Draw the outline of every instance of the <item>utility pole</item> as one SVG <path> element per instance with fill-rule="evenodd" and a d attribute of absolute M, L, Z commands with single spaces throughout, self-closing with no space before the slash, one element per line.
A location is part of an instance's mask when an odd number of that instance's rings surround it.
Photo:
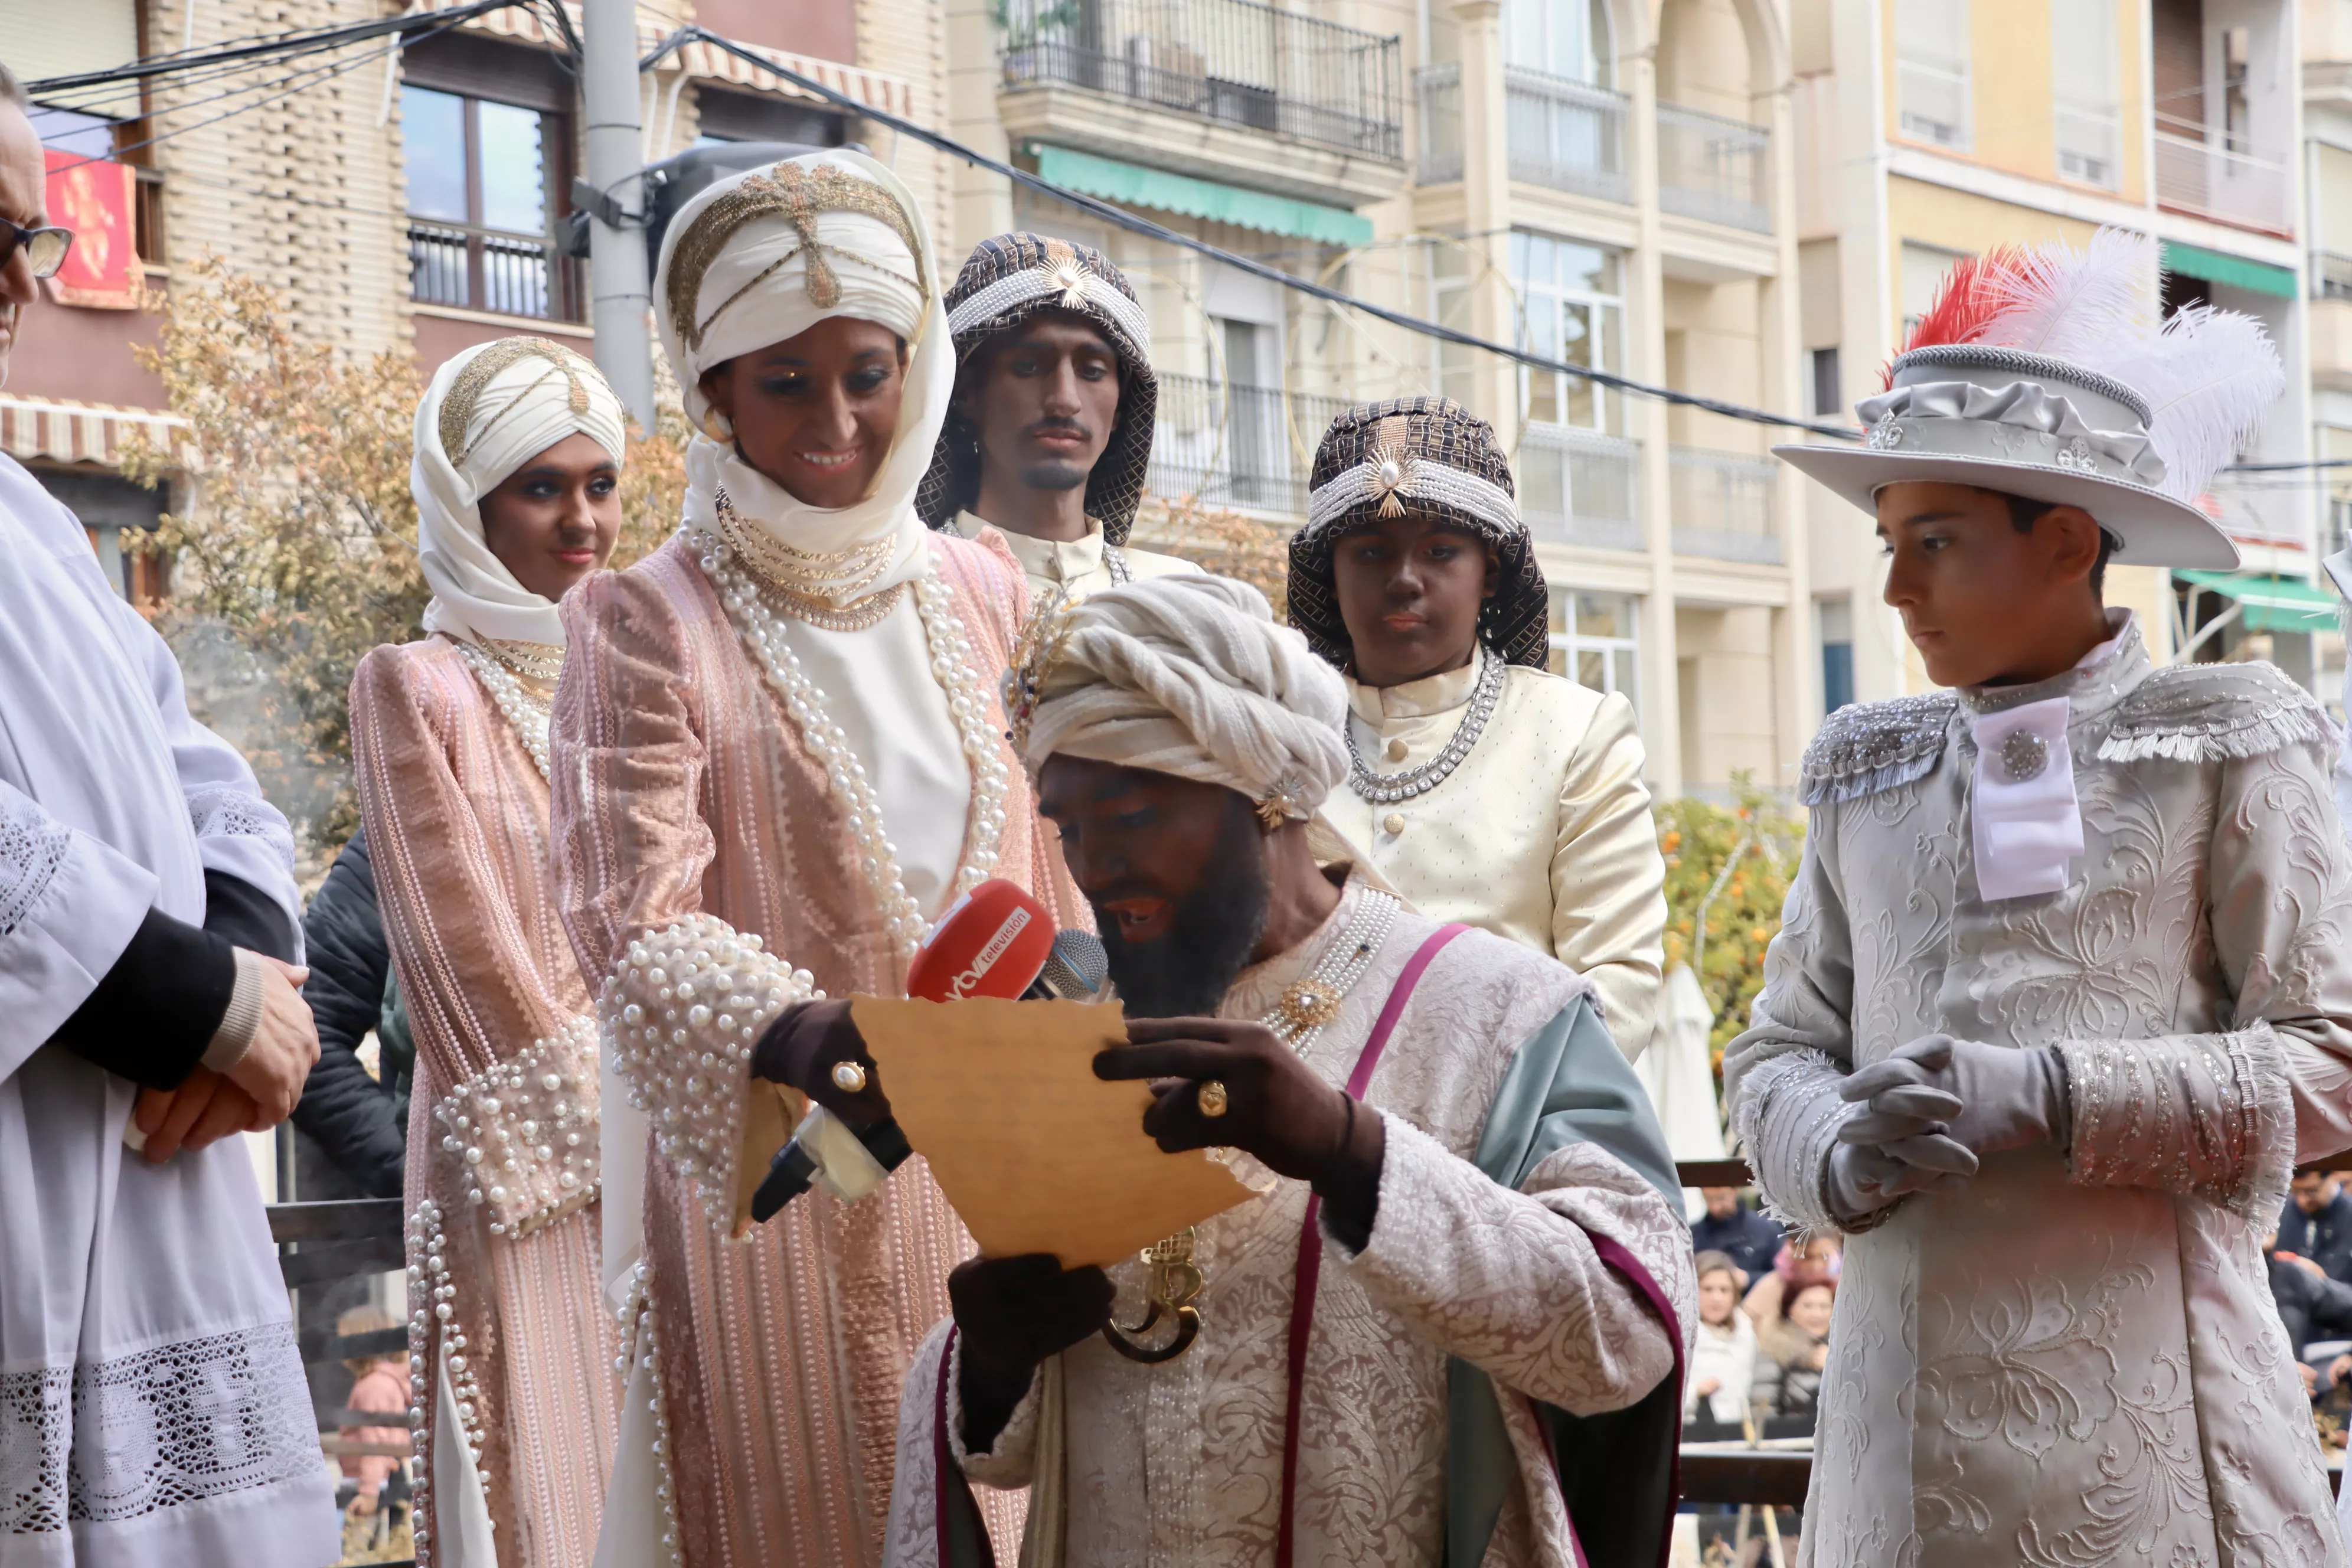
<path fill-rule="evenodd" d="M 594 358 L 623 405 L 649 433 L 655 421 L 649 321 L 650 284 L 644 231 L 644 202 L 635 0 L 583 0 L 583 53 L 580 74 L 583 101 L 588 191 L 574 189 L 575 203 L 590 213 Z"/>

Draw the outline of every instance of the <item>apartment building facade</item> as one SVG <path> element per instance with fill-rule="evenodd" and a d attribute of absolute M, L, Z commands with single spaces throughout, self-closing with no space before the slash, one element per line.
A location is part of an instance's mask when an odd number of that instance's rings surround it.
<path fill-rule="evenodd" d="M 1785 26 L 1771 0 L 1355 0 L 1292 8 L 1244 0 L 948 0 L 950 123 L 961 140 L 1177 229 L 1366 300 L 1592 369 L 1790 414 L 1801 408 Z M 1099 243 L 1135 276 L 1153 314 L 1163 392 L 1155 493 L 1296 524 L 1308 458 L 1332 411 L 1363 398 L 1443 390 L 1493 421 L 1507 446 L 1555 595 L 1555 665 L 1593 686 L 1626 691 L 1641 712 L 1654 784 L 1668 792 L 1785 783 L 1818 715 L 1799 490 L 1767 455 L 1770 428 L 1619 393 L 1400 330 L 1160 242 L 1117 232 L 971 170 L 956 176 L 959 239 L 1020 224 Z"/>
<path fill-rule="evenodd" d="M 2252 314 L 2265 323 L 2286 362 L 2288 389 L 2242 457 L 2273 470 L 2226 472 L 2215 485 L 2211 510 L 2245 556 L 2238 574 L 2190 574 L 2116 566 L 2107 596 L 2137 610 L 2158 658 L 2269 658 L 2333 700 L 2343 652 L 2328 594 L 2312 581 L 2327 537 L 2324 485 L 2302 469 L 2322 435 L 2315 328 L 2324 269 L 2305 220 L 2305 182 L 2336 167 L 2305 135 L 2305 18 L 2336 10 L 2284 0 L 1795 0 L 1790 105 L 1799 134 L 1797 227 L 1802 347 L 1814 412 L 1836 417 L 1878 387 L 1880 370 L 1953 259 L 2002 241 L 2084 240 L 2101 224 L 2152 235 L 2161 242 L 2167 307 L 2200 301 Z M 1879 600 L 1884 571 L 1869 530 L 1849 508 L 1808 485 L 1815 643 L 1832 698 L 1887 698 L 1927 685 L 1896 619 Z"/>
<path fill-rule="evenodd" d="M 2318 214 L 2352 211 L 2352 4 L 2348 0 L 645 0 L 638 12 L 647 159 L 719 140 L 865 145 L 892 163 L 927 204 L 949 263 L 985 235 L 1024 226 L 1099 244 L 1130 271 L 1152 317 L 1163 388 L 1146 538 L 1214 507 L 1289 528 L 1303 517 L 1308 457 L 1332 412 L 1360 398 L 1444 390 L 1491 419 L 1507 440 L 1555 595 L 1556 666 L 1636 702 L 1659 789 L 1721 793 L 1739 775 L 1780 787 L 1825 710 L 1924 683 L 1879 588 L 1868 526 L 1768 457 L 1788 430 L 1601 387 L 1401 330 L 1018 188 L 847 112 L 706 41 L 663 48 L 682 23 L 1176 231 L 1364 299 L 1596 370 L 1797 418 L 1846 419 L 1951 258 L 2000 238 L 2075 237 L 2116 222 L 2163 239 L 2173 296 L 2255 310 L 2286 350 L 2292 391 L 2248 457 L 2278 463 L 2352 452 L 2352 233 Z M 112 290 L 68 279 L 32 312 L 0 408 L 0 441 L 79 510 L 128 593 L 153 591 L 112 540 L 173 502 L 112 471 L 121 433 L 169 418 L 129 346 L 153 334 L 126 283 L 170 288 L 173 268 L 215 252 L 284 290 L 303 330 L 353 352 L 410 352 L 424 370 L 483 337 L 530 330 L 588 345 L 585 264 L 564 249 L 581 116 L 555 11 L 539 0 L 390 48 L 367 47 L 243 75 L 51 96 L 40 126 L 54 164 L 78 163 L 84 223 L 119 241 Z M 2167 653 L 2267 653 L 2326 689 L 2342 654 L 2308 587 L 2315 561 L 2352 516 L 2351 469 L 2235 476 L 2216 500 L 2261 583 L 2213 585 L 2118 568 L 2116 585 Z M 166 50 L 389 14 L 376 0 L 85 0 L 64 24 L 29 0 L 0 0 L 12 65 L 36 81 Z"/>
<path fill-rule="evenodd" d="M 27 312 L 0 405 L 0 444 L 80 514 L 110 574 L 135 596 L 161 587 L 116 539 L 187 500 L 183 481 L 151 492 L 122 479 L 116 460 L 126 432 L 170 425 L 161 382 L 136 363 L 134 346 L 154 342 L 158 319 L 137 309 L 140 289 L 171 289 L 175 270 L 213 254 L 281 291 L 302 334 L 353 353 L 412 353 L 423 374 L 462 348 L 494 336 L 533 331 L 591 349 L 586 261 L 570 253 L 571 183 L 583 166 L 577 79 L 551 0 L 413 33 L 400 48 L 382 40 L 239 70 L 213 68 L 133 85 L 44 92 L 42 80 L 122 66 L 135 58 L 371 20 L 400 10 L 374 0 L 81 0 L 72 7 L 0 0 L 0 57 L 34 86 L 54 215 L 79 233 L 68 266 Z M 868 145 L 893 160 L 944 234 L 950 214 L 939 162 L 754 63 L 765 60 L 825 82 L 859 104 L 928 122 L 939 116 L 942 31 L 937 7 L 908 2 L 882 16 L 847 0 L 776 5 L 761 0 L 649 1 L 637 9 L 642 97 L 647 161 L 713 141 Z M 688 20 L 741 47 L 751 61 L 703 41 L 660 48 Z"/>

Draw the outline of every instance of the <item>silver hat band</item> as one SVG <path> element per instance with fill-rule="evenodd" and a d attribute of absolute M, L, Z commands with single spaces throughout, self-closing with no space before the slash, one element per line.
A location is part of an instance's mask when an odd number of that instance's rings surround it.
<path fill-rule="evenodd" d="M 1916 383 L 1862 402 L 1856 411 L 1868 426 L 1867 450 L 2038 466 L 2161 492 L 2167 471 L 2145 429 L 2096 429 L 2085 423 L 2068 396 L 2037 382 L 2017 381 L 1991 387 L 1962 381 Z"/>
<path fill-rule="evenodd" d="M 1441 503 L 1469 514 L 1508 534 L 1523 529 L 1513 496 L 1488 479 L 1425 458 L 1409 456 L 1392 459 L 1367 460 L 1343 471 L 1310 491 L 1307 532 L 1320 530 L 1368 500 L 1398 501 L 1391 516 L 1403 512 L 1402 499 Z"/>
<path fill-rule="evenodd" d="M 1151 337 L 1149 319 L 1142 308 L 1107 279 L 1073 263 L 1057 269 L 1044 266 L 1028 267 L 992 282 L 958 304 L 950 311 L 950 331 L 958 336 L 991 321 L 1013 307 L 1048 295 L 1063 296 L 1062 303 L 1071 309 L 1096 309 L 1114 321 L 1141 354 L 1149 355 Z M 1080 298 L 1075 302 L 1066 298 L 1075 291 Z"/>

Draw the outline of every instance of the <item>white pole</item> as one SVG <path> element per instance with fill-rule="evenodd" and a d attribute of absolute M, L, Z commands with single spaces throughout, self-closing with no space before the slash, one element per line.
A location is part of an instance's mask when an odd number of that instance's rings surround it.
<path fill-rule="evenodd" d="M 592 218 L 593 324 L 595 359 L 621 402 L 647 431 L 655 427 L 649 327 L 650 285 L 643 229 L 642 156 L 635 0 L 583 0 L 583 57 L 581 69 L 588 181 L 612 202 Z M 623 217 L 625 227 L 605 222 L 606 216 Z"/>

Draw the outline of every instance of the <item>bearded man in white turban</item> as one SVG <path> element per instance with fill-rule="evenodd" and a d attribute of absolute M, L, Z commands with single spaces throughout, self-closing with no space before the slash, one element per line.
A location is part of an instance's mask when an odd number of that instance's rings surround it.
<path fill-rule="evenodd" d="M 1169 1151 L 1224 1146 L 1260 1195 L 1114 1268 L 1063 1270 L 1052 1256 L 974 1259 L 950 1277 L 953 1314 L 924 1342 L 902 1407 L 891 1560 L 907 1565 L 981 1562 L 970 1481 L 1030 1490 L 1024 1565 L 1557 1563 L 1657 1562 L 1675 1500 L 1670 1471 L 1696 1286 L 1675 1171 L 1638 1081 L 1597 1017 L 1591 982 L 1546 955 L 1486 932 L 1427 921 L 1344 859 L 1318 809 L 1346 773 L 1342 680 L 1244 584 L 1193 574 L 1103 590 L 1045 616 L 1008 687 L 1017 742 L 1101 929 L 1129 1041 L 1095 1058 L 1099 1077 L 1151 1083 L 1140 1131 Z"/>
<path fill-rule="evenodd" d="M 540 337 L 509 337 L 465 351 L 438 368 L 416 413 L 412 475 L 424 574 L 434 591 L 423 640 L 375 649 L 358 667 L 351 698 L 355 771 L 384 926 L 417 1050 L 407 1171 L 412 1426 L 419 1462 L 415 1512 L 418 1560 L 445 1567 L 584 1568 L 592 1555 L 615 1432 L 614 1335 L 599 1274 L 599 1083 L 591 998 L 562 930 L 549 847 L 548 711 L 567 641 L 556 601 L 611 556 L 621 520 L 622 409 L 592 363 Z"/>
<path fill-rule="evenodd" d="M 563 605 L 571 643 L 554 718 L 555 826 L 572 946 L 598 993 L 607 1058 L 646 1120 L 641 1200 L 607 1189 L 607 1272 L 629 1267 L 626 1397 L 599 1561 L 609 1568 L 874 1564 L 880 1560 L 899 1391 L 918 1340 L 947 1306 L 946 1276 L 971 1244 L 919 1159 L 889 1173 L 837 1167 L 820 1109 L 842 1104 L 842 1089 L 813 1072 L 789 1005 L 823 993 L 903 995 L 908 963 L 932 922 L 961 894 L 993 876 L 1032 888 L 1063 926 L 1085 921 L 1010 751 L 995 687 L 1029 605 L 1020 568 L 1001 542 L 931 533 L 912 506 L 953 389 L 954 353 L 919 205 L 886 169 L 854 153 L 791 160 L 714 184 L 682 209 L 667 236 L 655 290 L 663 340 L 697 426 L 680 536 L 626 572 L 591 578 Z M 748 1239 L 751 1195 L 804 1114 L 828 1177 Z M 1009 1534 L 1019 1510 L 1009 1499 L 994 1522 Z"/>

